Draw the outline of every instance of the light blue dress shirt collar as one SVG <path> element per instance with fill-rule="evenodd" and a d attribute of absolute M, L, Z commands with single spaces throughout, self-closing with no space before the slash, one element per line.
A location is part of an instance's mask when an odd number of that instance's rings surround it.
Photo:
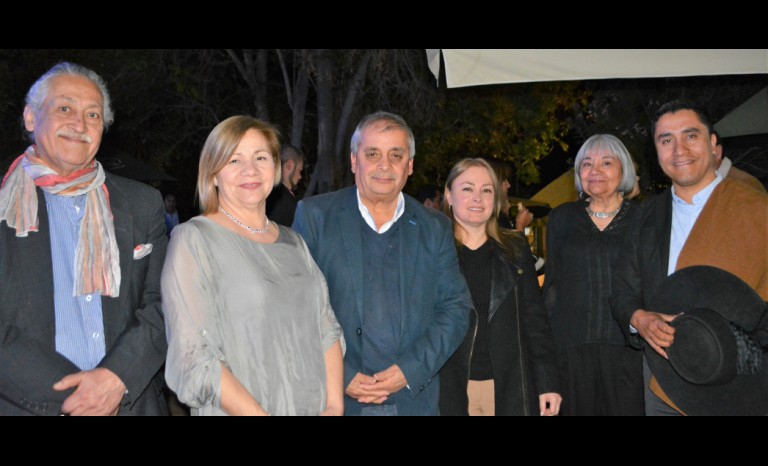
<path fill-rule="evenodd" d="M 714 190 L 723 180 L 722 176 L 718 173 L 715 178 L 711 183 L 692 198 L 692 204 L 688 203 L 679 197 L 675 192 L 674 185 L 672 188 L 672 222 L 668 268 L 668 275 L 670 275 L 675 271 L 677 262 L 680 254 L 699 216 L 712 194 Z"/>
<path fill-rule="evenodd" d="M 356 193 L 358 201 L 358 207 L 361 214 L 367 225 L 376 232 L 380 234 L 386 233 L 404 213 L 405 198 L 401 191 L 398 196 L 398 201 L 394 216 L 391 220 L 383 224 L 379 230 L 377 230 L 375 221 L 367 208 L 362 201 L 359 190 L 356 190 Z"/>

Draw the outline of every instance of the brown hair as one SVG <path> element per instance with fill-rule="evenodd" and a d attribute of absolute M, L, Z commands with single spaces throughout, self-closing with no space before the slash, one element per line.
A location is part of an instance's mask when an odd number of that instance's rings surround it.
<path fill-rule="evenodd" d="M 210 214 L 216 212 L 219 206 L 218 191 L 214 181 L 216 176 L 225 166 L 248 130 L 253 129 L 262 134 L 266 139 L 275 164 L 275 185 L 280 182 L 281 174 L 279 131 L 275 127 L 268 123 L 249 116 L 233 116 L 219 123 L 212 131 L 208 137 L 201 152 L 197 185 L 197 192 L 202 214 Z"/>
<path fill-rule="evenodd" d="M 497 180 L 501 183 L 505 180 L 511 183 L 512 174 L 512 170 L 509 162 L 497 159 L 491 158 L 489 159 L 485 159 L 493 170 L 497 177 Z"/>
<path fill-rule="evenodd" d="M 505 230 L 499 227 L 498 221 L 502 206 L 502 195 L 498 179 L 494 170 L 488 162 L 481 158 L 466 158 L 456 163 L 450 172 L 447 178 L 445 190 L 445 197 L 447 198 L 452 187 L 453 182 L 462 174 L 467 170 L 474 167 L 483 168 L 487 170 L 492 181 L 494 192 L 494 207 L 490 218 L 486 224 L 486 234 L 495 241 L 509 258 L 513 260 L 515 259 L 514 249 L 510 246 L 511 237 L 516 234 L 510 230 Z M 458 245 L 461 245 L 458 233 L 461 227 L 456 220 L 451 208 L 446 200 L 443 205 L 443 211 L 452 220 L 455 240 Z"/>

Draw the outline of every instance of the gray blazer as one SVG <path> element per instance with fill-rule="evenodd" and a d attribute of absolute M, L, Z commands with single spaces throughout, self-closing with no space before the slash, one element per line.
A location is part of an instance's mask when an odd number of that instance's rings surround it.
<path fill-rule="evenodd" d="M 129 388 L 120 408 L 119 415 L 165 415 L 168 411 L 162 394 L 163 380 L 161 370 L 167 349 L 160 297 L 160 276 L 167 247 L 163 203 L 157 191 L 143 184 L 107 174 L 106 183 L 109 191 L 120 258 L 122 279 L 119 298 L 102 298 L 106 351 L 106 355 L 98 366 L 112 370 Z M 51 386 L 63 376 L 81 371 L 74 364 L 56 352 L 53 278 L 48 214 L 43 192 L 38 189 L 39 214 L 39 232 L 30 234 L 27 238 L 17 238 L 14 230 L 0 223 L 0 415 L 58 415 L 63 402 L 73 391 L 55 392 Z M 134 260 L 133 249 L 141 244 L 153 244 L 153 252 L 139 260 Z"/>

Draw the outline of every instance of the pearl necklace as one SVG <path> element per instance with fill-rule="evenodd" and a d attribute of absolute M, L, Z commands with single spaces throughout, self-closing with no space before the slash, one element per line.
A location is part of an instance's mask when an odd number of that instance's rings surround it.
<path fill-rule="evenodd" d="M 609 218 L 615 216 L 621 209 L 622 205 L 620 204 L 618 208 L 610 212 L 598 212 L 592 211 L 590 207 L 586 207 L 586 211 L 590 216 L 598 218 L 603 219 Z"/>
<path fill-rule="evenodd" d="M 256 229 L 242 223 L 234 217 L 221 207 L 218 208 L 222 213 L 239 226 L 247 230 L 252 234 L 264 234 L 269 232 L 270 221 L 267 217 L 264 229 Z"/>

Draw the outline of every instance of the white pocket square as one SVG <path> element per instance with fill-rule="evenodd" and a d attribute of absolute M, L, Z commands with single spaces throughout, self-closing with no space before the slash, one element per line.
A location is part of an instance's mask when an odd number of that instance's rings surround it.
<path fill-rule="evenodd" d="M 134 260 L 139 260 L 145 257 L 151 253 L 153 249 L 153 245 L 150 243 L 146 244 L 140 245 L 134 248 L 133 255 Z"/>

